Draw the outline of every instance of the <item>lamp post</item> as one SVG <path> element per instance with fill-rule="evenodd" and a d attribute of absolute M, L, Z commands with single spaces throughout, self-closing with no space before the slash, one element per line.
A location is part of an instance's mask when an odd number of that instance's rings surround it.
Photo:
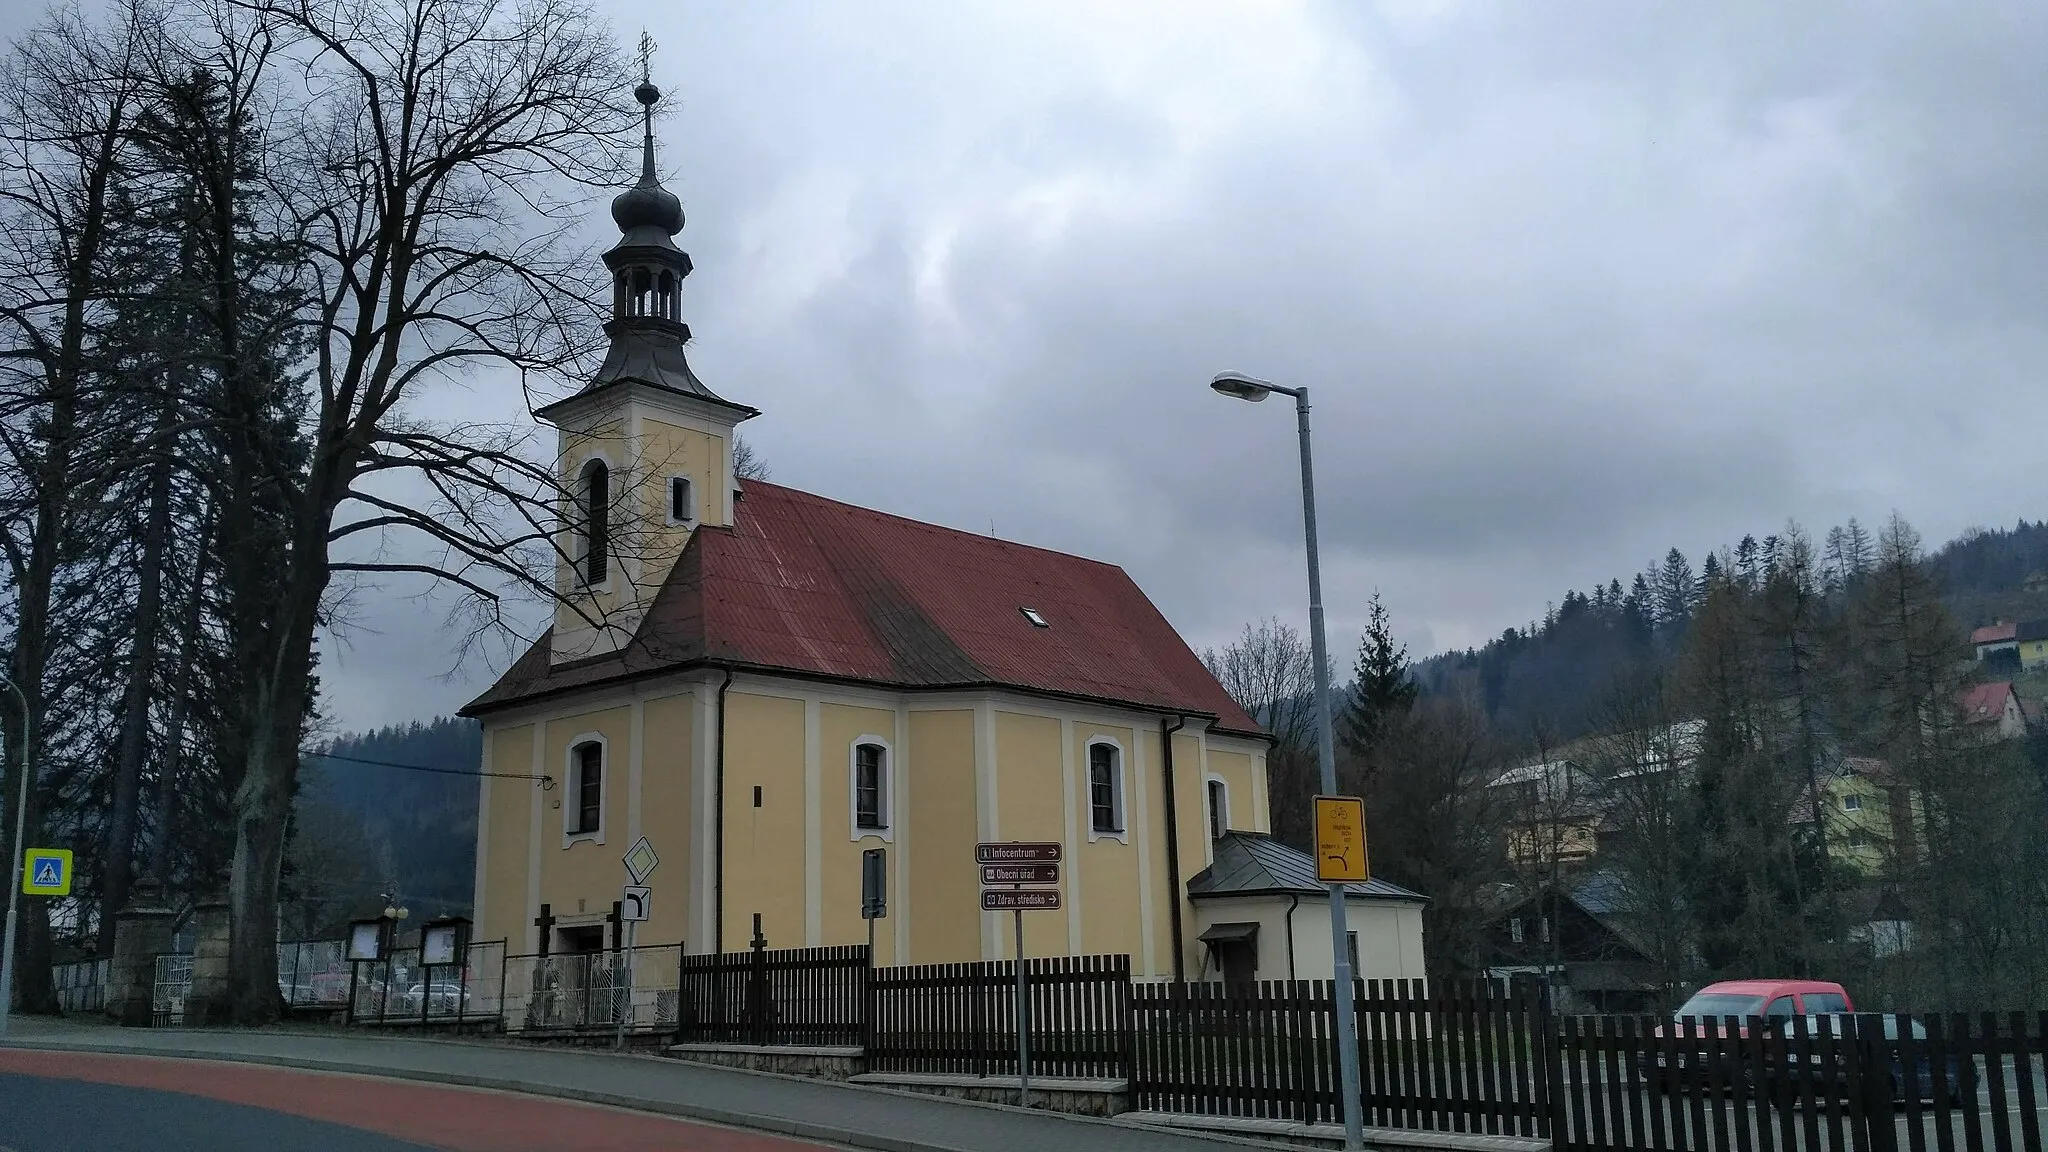
<path fill-rule="evenodd" d="M 1272 392 L 1294 397 L 1297 415 L 1310 606 L 1310 618 L 1321 791 L 1332 796 L 1337 793 L 1330 700 L 1330 685 L 1321 590 L 1311 451 L 1309 389 L 1291 388 L 1228 371 L 1215 377 L 1210 386 L 1220 394 L 1251 402 L 1261 402 Z M 1340 1072 L 1340 1093 L 1347 1151 L 1362 1148 L 1360 1081 L 1354 1012 L 1354 978 L 1349 957 L 1346 906 L 1343 882 L 1328 882 L 1328 888 L 1336 991 L 1335 1016 Z"/>
<path fill-rule="evenodd" d="M 18 908 L 21 890 L 21 870 L 24 848 L 26 803 L 28 798 L 32 735 L 30 731 L 32 720 L 26 694 L 14 681 L 0 673 L 0 681 L 13 691 L 21 706 L 23 728 L 19 787 L 15 811 L 14 832 L 8 855 L 8 899 L 4 933 L 0 935 L 0 1036 L 7 1034 L 14 984 L 14 956 L 16 947 Z"/>

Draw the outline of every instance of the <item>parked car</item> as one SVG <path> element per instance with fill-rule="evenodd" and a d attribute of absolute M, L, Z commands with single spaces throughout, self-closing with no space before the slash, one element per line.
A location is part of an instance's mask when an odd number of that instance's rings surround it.
<path fill-rule="evenodd" d="M 1902 1043 L 1898 1016 L 1888 1014 L 1882 1017 L 1891 1097 L 1894 1103 L 1905 1103 L 1909 1089 L 1918 1101 L 1932 1101 L 1935 1097 L 1934 1060 L 1926 1050 L 1927 1030 L 1918 1022 L 1909 1020 L 1911 1037 L 1915 1042 L 1911 1071 L 1906 1066 L 1906 1045 Z M 1942 1094 L 1950 1105 L 1959 1105 L 1976 1095 L 1977 1071 L 1974 1059 L 1947 1052 L 1942 1054 Z M 1846 1054 L 1838 1054 L 1832 1080 L 1838 1090 L 1846 1085 Z M 1847 1024 L 1837 1017 L 1831 1024 L 1831 1032 L 1840 1036 Z M 1809 1034 L 1816 1034 L 1819 1017 L 1809 1021 Z"/>
<path fill-rule="evenodd" d="M 469 995 L 462 985 L 455 983 L 434 982 L 430 993 L 425 985 L 415 984 L 406 991 L 403 1003 L 407 1012 L 417 1012 L 421 1010 L 424 998 L 430 995 L 432 1000 L 427 1010 L 434 1012 L 453 1014 L 466 1008 L 469 1000 Z"/>
<path fill-rule="evenodd" d="M 1744 980 L 1717 982 L 1698 991 L 1673 1014 L 1673 1023 L 1655 1029 L 1651 1036 L 1661 1038 L 1668 1033 L 1679 1041 L 1669 1056 L 1662 1051 L 1646 1052 L 1638 1057 L 1639 1073 L 1655 1088 L 1673 1088 L 1689 1083 L 1710 1083 L 1710 1075 L 1717 1072 L 1722 1083 L 1730 1087 L 1755 1087 L 1755 1068 L 1751 1062 L 1726 1056 L 1710 1070 L 1706 1042 L 1717 1035 L 1748 1039 L 1751 1020 L 1759 1020 L 1768 1031 L 1795 1017 L 1835 1016 L 1854 1012 L 1854 1004 L 1840 983 L 1806 980 Z M 1735 1017 L 1732 1034 L 1727 1020 Z"/>

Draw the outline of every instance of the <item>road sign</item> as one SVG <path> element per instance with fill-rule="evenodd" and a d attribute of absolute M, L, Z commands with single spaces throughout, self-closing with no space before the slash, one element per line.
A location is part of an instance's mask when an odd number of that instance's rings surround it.
<path fill-rule="evenodd" d="M 1324 882 L 1366 882 L 1369 878 L 1363 799 L 1356 797 L 1319 795 L 1314 797 L 1317 878 Z"/>
<path fill-rule="evenodd" d="M 71 888 L 73 867 L 73 852 L 65 849 L 29 848 L 25 854 L 22 893 L 36 896 L 68 896 Z"/>
<path fill-rule="evenodd" d="M 644 922 L 650 919 L 651 909 L 651 887 L 638 885 L 628 885 L 623 888 L 621 907 L 621 921 L 633 923 Z"/>
<path fill-rule="evenodd" d="M 1025 864 L 1021 865 L 984 865 L 980 867 L 982 885 L 1054 885 L 1059 883 L 1059 864 Z"/>
<path fill-rule="evenodd" d="M 886 916 L 886 864 L 885 849 L 872 848 L 864 851 L 862 859 L 862 917 L 870 921 Z"/>
<path fill-rule="evenodd" d="M 982 911 L 1058 910 L 1060 906 L 1060 892 L 1056 889 L 984 889 L 981 893 Z"/>
<path fill-rule="evenodd" d="M 659 863 L 659 859 L 646 837 L 642 836 L 629 849 L 623 858 L 624 864 L 635 885 L 644 885 L 648 877 Z"/>
<path fill-rule="evenodd" d="M 1062 858 L 1062 849 L 1060 843 L 1026 842 L 988 842 L 976 844 L 976 862 L 982 864 L 1058 863 Z"/>

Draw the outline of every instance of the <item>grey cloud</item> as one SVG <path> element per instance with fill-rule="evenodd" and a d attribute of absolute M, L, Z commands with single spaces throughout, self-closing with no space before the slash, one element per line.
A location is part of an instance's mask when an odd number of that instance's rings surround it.
<path fill-rule="evenodd" d="M 681 103 L 663 122 L 664 159 L 688 208 L 694 364 L 715 389 L 766 410 L 747 430 L 783 482 L 897 512 L 1123 563 L 1197 645 L 1226 641 L 1246 619 L 1303 616 L 1292 421 L 1278 402 L 1253 409 L 1211 396 L 1202 382 L 1229 367 L 1313 388 L 1332 633 L 1341 666 L 1375 587 L 1418 652 L 1475 642 L 1538 616 L 1563 590 L 1630 573 L 1674 543 L 1693 553 L 1798 518 L 1810 528 L 1899 508 L 1934 542 L 1969 524 L 2043 515 L 2025 480 L 2048 402 L 2036 379 L 2043 348 L 2044 16 L 1997 5 L 1740 4 L 1649 7 L 1613 1 L 1560 10 L 1513 3 L 1120 8 L 888 5 L 859 13 L 766 4 L 672 12 L 609 6 L 623 28 L 647 20 L 663 46 L 656 72 Z M 367 721 L 410 716 L 441 690 L 389 693 L 432 650 L 413 602 L 393 600 L 327 681 Z"/>

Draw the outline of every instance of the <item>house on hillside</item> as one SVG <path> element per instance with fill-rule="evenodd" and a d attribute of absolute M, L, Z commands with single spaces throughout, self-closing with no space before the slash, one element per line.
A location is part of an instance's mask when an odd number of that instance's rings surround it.
<path fill-rule="evenodd" d="M 1820 808 L 1829 859 L 1862 877 L 1886 876 L 1912 864 L 1918 848 L 1918 805 L 1911 790 L 1886 761 L 1877 758 L 1847 757 L 1819 783 Z M 1790 811 L 1790 822 L 1802 828 L 1811 828 L 1816 805 L 1803 794 Z"/>
<path fill-rule="evenodd" d="M 2048 620 L 2022 621 L 2016 625 L 2014 639 L 2022 670 L 2032 670 L 2048 664 Z"/>
<path fill-rule="evenodd" d="M 1970 640 L 1977 660 L 1994 668 L 2017 672 L 2020 667 L 2019 646 L 2016 623 L 2000 621 L 1977 629 L 1971 633 Z"/>
<path fill-rule="evenodd" d="M 1959 699 L 1958 704 L 1965 728 L 1986 740 L 2002 740 L 2017 739 L 2027 735 L 2029 718 L 2012 683 L 2008 681 L 1994 681 L 1970 687 Z"/>
<path fill-rule="evenodd" d="M 739 951 L 759 932 L 773 948 L 853 944 L 868 939 L 861 897 L 864 852 L 885 853 L 887 910 L 874 937 L 878 964 L 969 962 L 1014 956 L 1010 914 L 983 910 L 977 842 L 1032 841 L 1059 845 L 1058 910 L 1024 912 L 1024 955 L 1128 954 L 1139 977 L 1190 978 L 1215 968 L 1220 925 L 1258 924 L 1253 971 L 1285 972 L 1267 913 L 1297 893 L 1309 859 L 1270 840 L 1266 734 L 1226 693 L 1126 572 L 1112 564 L 928 524 L 734 474 L 735 428 L 760 412 L 712 391 L 686 361 L 680 290 L 692 262 L 671 240 L 684 226 L 680 203 L 655 178 L 650 84 L 635 93 L 650 108 L 641 180 L 611 205 L 622 239 L 603 256 L 614 283 L 609 356 L 582 390 L 535 413 L 558 430 L 557 479 L 564 489 L 553 627 L 463 712 L 484 726 L 474 936 L 506 939 L 512 952 L 589 951 L 601 946 L 628 850 L 645 838 L 658 862 L 641 943 L 682 941 L 688 953 Z M 1416 894 L 1365 885 L 1357 949 L 1365 977 L 1420 976 L 1421 930 Z"/>
<path fill-rule="evenodd" d="M 1557 1009 L 1566 1013 L 1630 1013 L 1662 1011 L 1669 992 L 1658 980 L 1654 944 L 1629 923 L 1622 878 L 1610 872 L 1597 871 L 1564 885 L 1505 888 L 1491 904 L 1476 966 L 1490 979 L 1534 978 L 1547 982 Z"/>

